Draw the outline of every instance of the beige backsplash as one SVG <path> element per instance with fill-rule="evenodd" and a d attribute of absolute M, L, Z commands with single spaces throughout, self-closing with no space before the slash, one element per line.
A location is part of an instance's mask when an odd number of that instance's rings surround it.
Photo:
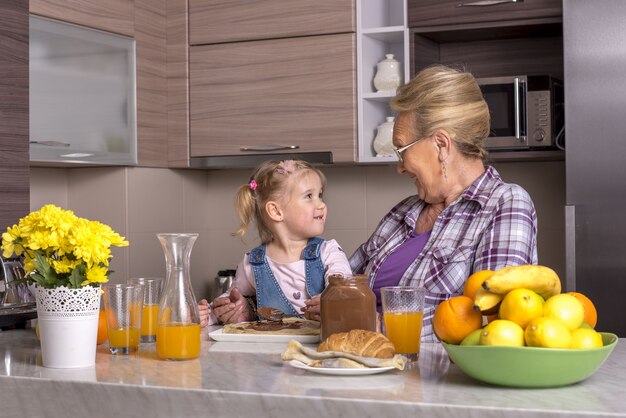
<path fill-rule="evenodd" d="M 164 276 L 165 265 L 163 253 L 155 234 L 161 232 L 196 232 L 200 234 L 191 255 L 192 280 L 197 299 L 214 296 L 214 278 L 219 269 L 235 268 L 246 250 L 257 244 L 254 231 L 245 244 L 229 234 L 238 227 L 233 208 L 234 192 L 239 185 L 247 182 L 250 170 L 230 170 L 216 171 L 145 168 L 32 168 L 31 173 L 31 211 L 49 202 L 74 211 L 78 215 L 107 223 L 130 241 L 130 247 L 113 249 L 111 282 L 123 282 L 127 277 Z M 323 167 L 329 181 L 325 194 L 329 209 L 325 238 L 335 238 L 349 255 L 366 239 L 389 208 L 404 197 L 414 193 L 414 187 L 407 177 L 398 177 L 394 166 Z M 539 219 L 539 259 L 541 263 L 552 267 L 565 279 L 564 237 L 565 171 L 563 162 L 528 162 L 524 163 L 502 163 L 495 165 L 506 181 L 520 184 L 528 190 L 535 202 Z"/>

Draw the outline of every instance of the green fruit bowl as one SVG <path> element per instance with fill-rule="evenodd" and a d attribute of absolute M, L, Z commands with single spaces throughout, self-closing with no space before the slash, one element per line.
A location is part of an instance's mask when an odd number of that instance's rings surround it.
<path fill-rule="evenodd" d="M 463 372 L 477 380 L 492 384 L 513 387 L 540 388 L 564 386 L 579 382 L 587 378 L 597 371 L 608 357 L 617 344 L 618 338 L 614 333 L 601 333 L 603 341 L 603 347 L 591 349 L 559 349 L 527 347 L 482 346 L 476 345 L 454 345 L 441 342 L 450 358 Z"/>

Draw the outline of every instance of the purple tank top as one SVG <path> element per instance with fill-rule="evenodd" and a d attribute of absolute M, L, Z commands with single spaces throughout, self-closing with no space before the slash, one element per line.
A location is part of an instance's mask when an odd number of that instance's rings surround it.
<path fill-rule="evenodd" d="M 413 231 L 408 238 L 389 255 L 382 264 L 378 271 L 374 282 L 373 289 L 376 296 L 377 304 L 377 309 L 380 313 L 382 309 L 380 293 L 380 288 L 387 286 L 396 286 L 407 269 L 416 258 L 422 250 L 430 237 L 431 231 L 429 231 L 419 234 Z"/>

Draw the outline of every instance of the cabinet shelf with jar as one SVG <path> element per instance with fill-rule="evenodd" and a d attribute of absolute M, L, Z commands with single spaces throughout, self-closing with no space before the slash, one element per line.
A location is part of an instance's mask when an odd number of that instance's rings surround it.
<path fill-rule="evenodd" d="M 399 63 L 401 77 L 401 84 L 409 79 L 410 75 L 409 60 L 409 36 L 406 11 L 407 7 L 406 0 L 356 0 L 357 20 L 357 91 L 358 151 L 357 158 L 359 163 L 388 163 L 397 161 L 396 156 L 377 156 L 373 144 L 377 134 L 377 127 L 386 122 L 388 117 L 395 116 L 388 103 L 395 95 L 395 91 L 391 90 L 378 91 L 373 81 L 377 74 L 378 63 L 386 59 L 390 59 L 389 55 Z"/>

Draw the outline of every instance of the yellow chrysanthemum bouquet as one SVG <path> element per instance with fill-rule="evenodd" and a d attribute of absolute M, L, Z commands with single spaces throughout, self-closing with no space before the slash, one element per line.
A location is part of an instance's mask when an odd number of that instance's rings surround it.
<path fill-rule="evenodd" d="M 107 225 L 76 216 L 71 210 L 65 210 L 51 204 L 49 204 L 21 219 L 18 224 L 8 228 L 2 235 L 2 251 L 4 257 L 24 255 L 25 282 L 34 283 L 45 288 L 54 288 L 62 286 L 77 288 L 88 285 L 97 286 L 108 281 L 111 246 L 127 246 L 128 242 Z"/>

